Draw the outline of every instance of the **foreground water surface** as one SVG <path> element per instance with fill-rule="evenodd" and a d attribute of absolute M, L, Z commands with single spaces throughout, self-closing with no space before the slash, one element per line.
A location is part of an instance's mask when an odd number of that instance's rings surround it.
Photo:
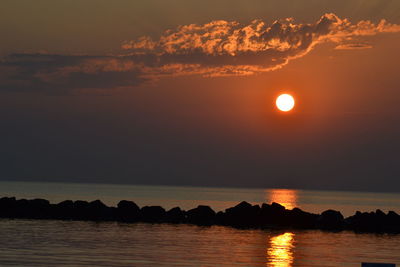
<path fill-rule="evenodd" d="M 360 266 L 360 262 L 386 262 L 400 264 L 400 235 L 358 234 L 351 232 L 289 231 L 242 230 L 219 226 L 204 227 L 189 225 L 155 224 L 103 222 L 99 223 L 78 221 L 36 220 L 20 220 L 0 219 L 0 266 L 243 266 Z M 379 208 L 386 212 L 391 209 L 400 214 L 400 198 L 399 194 L 277 189 L 244 189 L 119 185 L 91 184 L 0 182 L 0 196 L 15 196 L 19 198 L 44 198 L 56 203 L 66 199 L 79 200 L 89 200 L 101 199 L 105 204 L 114 206 L 122 199 L 133 200 L 139 205 L 160 205 L 168 209 L 177 206 L 187 210 L 201 204 L 209 205 L 216 211 L 233 206 L 243 200 L 256 204 L 278 202 L 288 208 L 299 207 L 307 211 L 318 213 L 329 208 L 340 210 L 346 216 L 353 214 L 356 210 L 371 211 Z"/>
<path fill-rule="evenodd" d="M 152 224 L 97 223 L 76 221 L 16 220 L 0 219 L 0 266 L 281 266 L 358 266 L 363 261 L 400 263 L 400 240 L 399 236 L 364 234 L 357 234 L 350 232 L 333 233 L 317 231 L 292 231 L 283 232 L 252 230 L 241 230 L 218 226 L 204 227 L 188 225 Z"/>

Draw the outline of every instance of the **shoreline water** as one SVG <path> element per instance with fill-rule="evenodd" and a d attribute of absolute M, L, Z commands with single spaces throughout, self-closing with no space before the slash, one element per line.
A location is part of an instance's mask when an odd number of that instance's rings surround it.
<path fill-rule="evenodd" d="M 340 212 L 330 209 L 318 214 L 307 212 L 298 208 L 288 209 L 277 203 L 257 205 L 253 205 L 244 201 L 233 207 L 228 208 L 224 211 L 215 212 L 211 207 L 204 205 L 186 211 L 178 207 L 167 210 L 160 206 L 145 206 L 141 208 L 132 201 L 121 200 L 116 207 L 109 207 L 99 200 L 89 202 L 80 200 L 75 201 L 67 200 L 52 205 L 47 199 L 17 199 L 13 197 L 2 197 L 0 201 L 0 217 L 4 218 L 76 220 L 93 221 L 105 221 L 161 223 L 189 224 L 200 225 L 218 225 L 239 228 L 264 229 L 314 229 L 334 231 L 350 230 L 355 232 L 400 234 L 400 215 L 391 210 L 387 214 L 378 209 L 374 212 L 357 212 L 353 215 L 345 218 Z"/>
<path fill-rule="evenodd" d="M 155 184 L 139 183 L 127 183 L 119 182 L 113 183 L 105 182 L 87 181 L 81 182 L 73 180 L 72 181 L 64 180 L 43 180 L 7 179 L 5 180 L 0 180 L 0 183 L 16 183 L 39 184 L 55 184 L 59 185 L 61 184 L 65 185 L 72 184 L 86 186 L 100 185 L 101 186 L 127 186 L 150 187 L 182 188 L 199 188 L 220 189 L 243 190 L 263 190 L 267 189 L 274 190 L 288 190 L 311 191 L 317 191 L 337 193 L 339 192 L 348 193 L 383 194 L 400 194 L 400 192 L 398 189 L 394 190 L 382 190 L 378 191 L 364 190 L 353 188 L 335 188 L 329 189 L 325 188 L 291 187 L 283 186 L 279 187 L 267 186 L 257 186 L 225 185 L 196 184 L 165 184 L 159 183 Z"/>

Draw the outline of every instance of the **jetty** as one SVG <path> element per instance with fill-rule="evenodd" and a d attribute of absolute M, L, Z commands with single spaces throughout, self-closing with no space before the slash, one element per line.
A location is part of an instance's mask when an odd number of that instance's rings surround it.
<path fill-rule="evenodd" d="M 358 211 L 353 215 L 345 218 L 340 211 L 332 210 L 327 210 L 319 214 L 307 212 L 298 208 L 288 209 L 277 203 L 254 205 L 244 201 L 235 206 L 222 211 L 216 212 L 209 206 L 202 205 L 186 211 L 178 207 L 167 210 L 160 206 L 149 206 L 139 207 L 134 201 L 121 200 L 116 207 L 109 207 L 99 200 L 89 202 L 80 200 L 67 200 L 54 204 L 44 199 L 17 199 L 13 197 L 2 197 L 0 201 L 0 218 L 23 219 L 83 220 L 88 221 L 112 221 L 130 223 L 141 222 L 154 223 L 192 224 L 206 226 L 219 225 L 240 228 L 263 229 L 317 229 L 331 231 L 339 231 L 348 230 L 363 233 L 381 233 L 400 234 L 400 215 L 393 211 L 386 213 L 380 210 L 369 212 L 362 212 Z"/>

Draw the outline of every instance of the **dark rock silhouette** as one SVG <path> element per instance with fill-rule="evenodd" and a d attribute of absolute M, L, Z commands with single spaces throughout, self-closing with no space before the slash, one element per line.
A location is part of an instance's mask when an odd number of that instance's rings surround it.
<path fill-rule="evenodd" d="M 399 215 L 393 211 L 389 211 L 387 215 L 386 214 L 384 229 L 385 232 L 398 233 L 400 233 L 400 215 Z"/>
<path fill-rule="evenodd" d="M 270 205 L 266 204 L 262 204 L 261 209 L 261 220 L 263 225 L 269 227 L 278 226 L 276 225 L 283 226 L 287 226 L 289 225 L 289 221 L 288 214 L 286 211 L 285 207 L 277 203 L 274 202 Z"/>
<path fill-rule="evenodd" d="M 19 218 L 29 218 L 30 211 L 29 210 L 28 200 L 26 199 L 18 199 L 20 200 L 16 200 L 16 205 L 15 209 L 16 217 Z"/>
<path fill-rule="evenodd" d="M 290 226 L 295 228 L 304 229 L 312 229 L 316 227 L 316 223 L 315 223 L 319 215 L 306 212 L 298 208 L 291 209 L 293 210 L 288 211 L 288 216 L 287 218 Z"/>
<path fill-rule="evenodd" d="M 146 206 L 141 209 L 141 219 L 145 222 L 163 222 L 165 218 L 166 213 L 165 209 L 160 206 Z"/>
<path fill-rule="evenodd" d="M 165 222 L 174 223 L 181 223 L 186 222 L 186 212 L 182 210 L 178 207 L 176 207 L 166 212 L 165 221 Z"/>
<path fill-rule="evenodd" d="M 140 218 L 140 209 L 135 203 L 131 201 L 122 200 L 118 203 L 117 208 L 118 206 L 117 213 L 117 217 L 119 221 L 130 222 L 134 222 L 139 220 Z"/>
<path fill-rule="evenodd" d="M 209 206 L 199 205 L 198 207 L 190 210 L 186 213 L 187 218 L 187 222 L 190 223 L 200 225 L 210 225 L 215 224 L 216 217 L 215 219 L 216 214 L 214 210 L 212 210 Z"/>
<path fill-rule="evenodd" d="M 90 218 L 88 215 L 89 203 L 86 201 L 78 200 L 73 203 L 73 214 L 72 219 L 85 220 L 89 220 Z"/>
<path fill-rule="evenodd" d="M 322 212 L 320 216 L 317 219 L 317 226 L 319 229 L 330 230 L 342 230 L 344 226 L 344 218 L 342 214 L 338 211 L 332 210 L 327 210 L 323 212 Z"/>
<path fill-rule="evenodd" d="M 220 214 L 219 217 L 220 222 L 224 225 L 228 225 L 243 228 L 260 226 L 262 221 L 260 221 L 261 210 L 259 206 L 257 205 L 252 206 L 252 205 L 244 201 L 234 207 L 226 209 L 224 214 Z"/>
<path fill-rule="evenodd" d="M 0 217 L 4 217 L 15 218 L 16 216 L 16 198 L 14 197 L 4 197 L 0 199 Z"/>
<path fill-rule="evenodd" d="M 351 230 L 357 232 L 389 233 L 400 234 L 400 215 L 393 211 L 389 211 L 386 215 L 381 209 L 374 212 L 357 212 L 352 216 L 345 218 L 339 211 L 327 210 L 319 214 L 310 213 L 297 208 L 290 210 L 277 203 L 257 205 L 253 205 L 244 201 L 235 206 L 216 213 L 211 207 L 201 205 L 196 208 L 186 211 L 176 207 L 168 211 L 160 206 L 146 206 L 141 208 L 132 201 L 123 200 L 118 203 L 117 207 L 108 207 L 99 200 L 89 202 L 80 200 L 75 201 L 66 200 L 56 204 L 50 204 L 48 200 L 42 199 L 17 199 L 13 197 L 2 197 L 0 201 L 0 218 L 46 219 L 77 220 L 104 221 L 137 222 L 164 223 L 187 223 L 199 225 L 221 225 L 242 228 L 257 228 L 268 229 L 272 228 L 309 229 L 318 229 L 332 231 Z"/>
<path fill-rule="evenodd" d="M 93 201 L 88 203 L 87 215 L 91 221 L 92 220 L 96 221 L 103 220 L 112 220 L 113 218 L 113 214 L 112 209 L 108 207 L 103 203 L 99 200 L 98 200 Z"/>
<path fill-rule="evenodd" d="M 32 200 L 28 200 L 27 204 L 28 208 L 27 217 L 31 218 L 35 218 L 39 219 L 44 218 L 49 218 L 51 212 L 50 211 L 51 207 L 49 201 L 44 199 L 34 199 Z"/>
<path fill-rule="evenodd" d="M 71 200 L 65 200 L 53 206 L 54 214 L 57 219 L 72 219 L 74 214 L 74 202 Z"/>
<path fill-rule="evenodd" d="M 393 211 L 389 211 L 388 214 L 383 213 L 380 209 L 375 212 L 361 212 L 357 211 L 356 214 L 345 219 L 345 221 L 348 225 L 348 228 L 357 232 L 374 232 L 381 233 L 385 232 L 394 233 L 400 233 L 400 215 L 399 215 Z"/>

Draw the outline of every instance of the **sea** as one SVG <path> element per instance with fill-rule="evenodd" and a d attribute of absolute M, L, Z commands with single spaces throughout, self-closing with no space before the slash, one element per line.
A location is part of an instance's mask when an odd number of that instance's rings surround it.
<path fill-rule="evenodd" d="M 400 266 L 400 235 L 355 233 L 350 231 L 334 232 L 315 230 L 246 230 L 220 226 L 205 226 L 137 223 L 99 222 L 44 220 L 0 219 L 0 266 L 278 266 L 282 267 L 297 266 L 361 266 L 361 262 L 393 263 Z M 121 199 L 135 201 L 139 206 L 152 205 L 160 205 L 167 209 L 178 206 L 186 210 L 202 205 L 208 205 L 216 211 L 220 211 L 244 201 L 254 204 L 277 202 L 289 209 L 297 207 L 309 212 L 319 213 L 327 209 L 340 210 L 344 216 L 349 216 L 358 211 L 373 211 L 380 209 L 385 212 L 392 210 L 400 214 L 400 193 L 385 193 L 324 191 L 281 189 L 191 187 L 99 184 L 22 182 L 0 182 L 0 196 L 14 196 L 18 198 L 44 198 L 55 204 L 66 199 L 77 200 L 100 200 L 110 206 L 116 206 Z"/>

